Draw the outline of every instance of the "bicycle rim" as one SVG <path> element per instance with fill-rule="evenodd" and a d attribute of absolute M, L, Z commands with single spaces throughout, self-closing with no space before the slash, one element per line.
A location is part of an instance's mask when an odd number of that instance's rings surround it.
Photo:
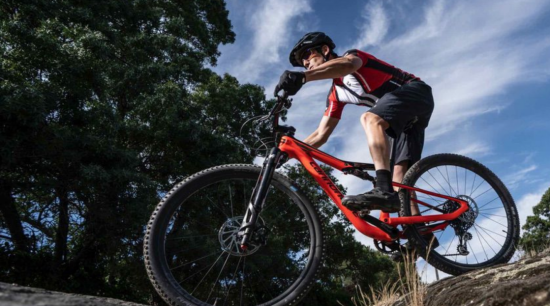
<path fill-rule="evenodd" d="M 316 220 L 298 195 L 274 177 L 258 223 L 255 236 L 247 252 L 240 251 L 237 234 L 259 173 L 259 168 L 248 167 L 249 172 L 243 171 L 227 171 L 223 173 L 206 173 L 201 177 L 180 187 L 173 196 L 166 201 L 170 217 L 157 228 L 163 247 L 160 252 L 164 272 L 181 297 L 195 305 L 285 305 L 297 300 L 297 291 L 306 292 L 305 283 L 311 281 L 320 260 L 316 224 Z M 282 301 L 290 297 L 290 301 Z"/>
<path fill-rule="evenodd" d="M 408 226 L 409 236 L 418 246 L 419 253 L 434 266 L 442 271 L 455 275 L 474 269 L 484 268 L 499 263 L 507 262 L 513 254 L 519 233 L 519 224 L 515 205 L 508 191 L 499 179 L 487 168 L 475 161 L 465 157 L 449 154 L 440 154 L 424 159 L 411 168 L 411 173 L 406 175 L 404 184 L 431 191 L 463 200 L 468 203 L 468 210 L 457 219 L 450 222 L 444 230 L 438 230 L 433 233 L 436 239 L 433 243 L 426 235 L 422 235 L 420 231 L 422 225 Z M 424 216 L 449 213 L 459 208 L 458 203 L 441 198 L 419 193 L 415 193 L 416 198 L 430 205 L 434 208 L 419 205 L 420 214 Z M 404 215 L 411 215 L 410 205 L 403 205 Z M 429 226 L 434 226 L 442 222 L 441 221 L 425 224 Z M 430 253 L 425 251 L 431 247 Z"/>

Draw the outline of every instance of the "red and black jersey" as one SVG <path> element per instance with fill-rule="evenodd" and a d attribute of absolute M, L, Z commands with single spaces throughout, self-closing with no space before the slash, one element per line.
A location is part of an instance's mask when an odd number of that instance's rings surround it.
<path fill-rule="evenodd" d="M 349 103 L 363 105 L 372 107 L 384 94 L 388 93 L 413 80 L 420 80 L 414 75 L 397 68 L 379 59 L 368 53 L 355 49 L 344 52 L 344 56 L 350 54 L 357 56 L 363 61 L 363 66 L 353 73 L 344 77 L 333 79 L 333 85 L 327 99 L 327 108 L 325 115 L 336 118 L 340 118 L 344 106 Z"/>

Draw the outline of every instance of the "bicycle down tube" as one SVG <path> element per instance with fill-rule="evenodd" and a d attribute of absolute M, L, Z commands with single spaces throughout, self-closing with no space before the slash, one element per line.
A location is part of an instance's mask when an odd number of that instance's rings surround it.
<path fill-rule="evenodd" d="M 290 158 L 296 158 L 314 178 L 331 199 L 350 221 L 358 231 L 367 236 L 382 241 L 392 241 L 390 235 L 377 227 L 370 224 L 345 207 L 342 203 L 343 194 L 320 167 L 315 160 L 318 160 L 340 171 L 353 166 L 347 162 L 340 160 L 289 136 L 283 136 L 279 144 L 279 149 L 288 154 Z M 393 185 L 397 187 L 438 197 L 454 201 L 460 204 L 460 208 L 451 213 L 438 215 L 424 216 L 415 216 L 391 218 L 388 213 L 380 212 L 380 220 L 392 226 L 396 226 L 402 224 L 411 224 L 430 221 L 447 221 L 455 219 L 468 209 L 468 204 L 463 200 L 442 195 L 421 189 L 400 184 L 394 182 Z M 421 205 L 427 205 L 416 199 L 410 199 Z M 374 164 L 372 168 L 367 170 L 374 170 Z"/>

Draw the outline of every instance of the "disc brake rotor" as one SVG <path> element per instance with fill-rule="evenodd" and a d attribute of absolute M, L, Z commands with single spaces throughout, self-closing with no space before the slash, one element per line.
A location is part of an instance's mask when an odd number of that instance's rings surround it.
<path fill-rule="evenodd" d="M 244 219 L 244 216 L 237 216 L 227 220 L 222 226 L 219 231 L 218 236 L 220 244 L 222 250 L 234 256 L 247 256 L 253 254 L 259 250 L 262 244 L 263 243 L 254 243 L 260 241 L 265 241 L 265 237 L 259 237 L 250 243 L 246 251 L 243 251 L 240 246 L 242 235 L 239 230 Z M 256 227 L 259 229 L 265 229 L 265 221 L 260 217 L 257 222 L 258 223 Z M 266 230 L 261 230 L 255 233 L 256 236 L 261 236 L 266 235 Z"/>

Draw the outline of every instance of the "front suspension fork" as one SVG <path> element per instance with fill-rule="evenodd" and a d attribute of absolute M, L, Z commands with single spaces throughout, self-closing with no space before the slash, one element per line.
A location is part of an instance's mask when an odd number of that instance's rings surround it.
<path fill-rule="evenodd" d="M 243 251 L 247 250 L 255 229 L 257 221 L 264 204 L 271 181 L 277 165 L 283 153 L 276 147 L 271 149 L 263 164 L 263 167 L 253 192 L 242 224 L 239 230 L 239 234 L 242 235 L 241 245 L 240 246 Z"/>

